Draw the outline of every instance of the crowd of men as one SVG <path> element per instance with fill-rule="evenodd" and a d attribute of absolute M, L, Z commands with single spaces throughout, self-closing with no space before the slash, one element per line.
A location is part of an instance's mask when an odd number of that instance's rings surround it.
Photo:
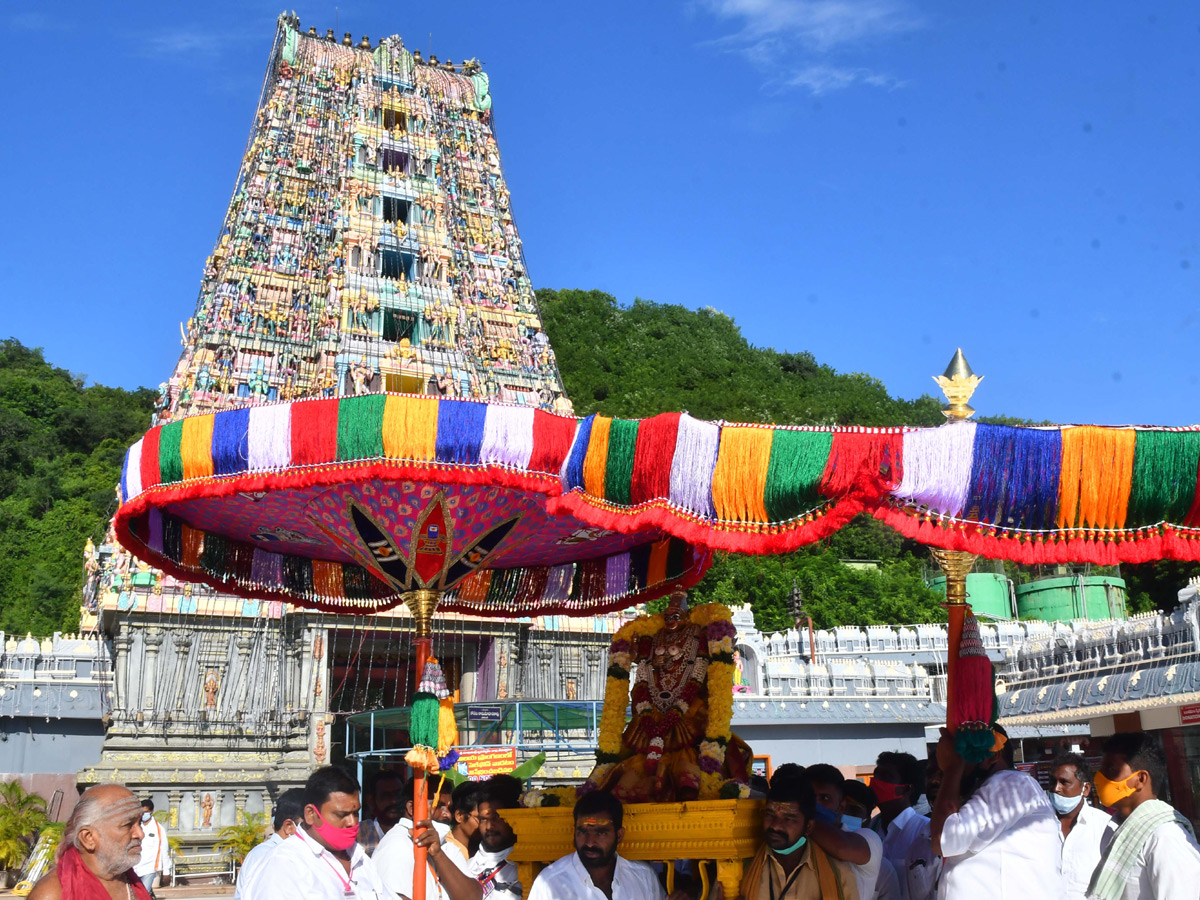
<path fill-rule="evenodd" d="M 1189 821 L 1158 797 L 1166 778 L 1165 760 L 1153 740 L 1143 733 L 1120 733 L 1108 739 L 1099 771 L 1092 773 L 1083 757 L 1069 753 L 1055 761 L 1049 793 L 1032 776 L 1014 769 L 1007 744 L 980 764 L 969 764 L 954 752 L 952 736 L 944 735 L 936 757 L 925 763 L 900 751 L 880 754 L 869 786 L 828 765 L 783 765 L 757 787 L 765 797 L 761 845 L 746 867 L 739 890 L 742 900 L 1173 900 L 1200 898 L 1200 851 Z M 274 834 L 250 852 L 239 869 L 236 900 L 412 900 L 415 846 L 427 849 L 426 900 L 686 900 L 700 895 L 697 865 L 682 864 L 677 889 L 667 898 L 661 867 L 621 857 L 625 810 L 611 794 L 599 790 L 582 796 L 574 806 L 574 852 L 547 866 L 524 890 L 510 856 L 516 837 L 502 813 L 519 805 L 523 783 L 509 775 L 447 789 L 430 779 L 430 820 L 414 821 L 414 782 L 386 772 L 375 776 L 366 793 L 374 817 L 362 820 L 359 783 L 342 769 L 331 766 L 314 771 L 304 788 L 285 791 L 275 806 Z M 30 900 L 151 900 L 145 849 L 156 829 L 146 807 L 121 785 L 104 785 L 85 790 L 66 824 L 55 869 L 38 883 Z M 709 894 L 710 900 L 725 900 L 719 884 Z"/>

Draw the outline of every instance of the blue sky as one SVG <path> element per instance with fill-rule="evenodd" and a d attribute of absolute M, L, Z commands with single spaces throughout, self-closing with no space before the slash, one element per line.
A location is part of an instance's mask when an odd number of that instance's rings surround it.
<path fill-rule="evenodd" d="M 336 8 L 337 34 L 401 34 L 409 45 L 453 59 L 478 56 L 492 77 L 499 139 L 535 286 L 600 288 L 620 298 L 715 307 L 734 317 L 753 344 L 810 352 L 842 371 L 869 371 L 901 397 L 925 393 L 959 344 L 985 381 L 974 403 L 980 411 L 1070 422 L 1186 424 L 1200 421 L 1196 344 L 1200 341 L 1200 120 L 1197 116 L 1200 9 L 1189 3 L 971 3 L 912 0 L 705 0 L 574 4 L 509 2 L 347 3 Z M 49 359 L 105 384 L 157 386 L 178 357 L 178 325 L 193 309 L 204 259 L 213 246 L 248 134 L 279 7 L 250 2 L 84 4 L 48 2 L 5 7 L 0 23 L 8 38 L 0 69 L 9 87 L 0 148 L 9 206 L 0 223 L 0 333 L 45 348 Z M 335 6 L 297 5 L 303 26 L 334 27 Z"/>

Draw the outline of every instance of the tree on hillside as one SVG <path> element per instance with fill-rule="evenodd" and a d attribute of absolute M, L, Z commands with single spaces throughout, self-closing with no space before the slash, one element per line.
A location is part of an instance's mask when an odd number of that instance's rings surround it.
<path fill-rule="evenodd" d="M 879 381 L 864 374 L 843 374 L 819 363 L 808 353 L 785 353 L 752 347 L 730 317 L 711 309 L 692 310 L 638 299 L 624 308 L 610 295 L 599 291 L 543 290 L 537 292 L 545 326 L 555 351 L 568 394 L 580 416 L 595 412 L 633 418 L 682 409 L 701 419 L 819 425 L 935 425 L 944 421 L 937 400 L 926 395 L 912 402 L 891 397 Z"/>
<path fill-rule="evenodd" d="M 0 556 L 0 630 L 44 633 L 77 628 L 82 580 L 82 548 L 88 537 L 99 538 L 115 505 L 115 491 L 125 450 L 147 428 L 155 394 L 144 388 L 133 392 L 97 385 L 85 386 L 85 379 L 48 363 L 40 349 L 28 348 L 15 339 L 0 341 L 0 545 L 6 549 Z"/>

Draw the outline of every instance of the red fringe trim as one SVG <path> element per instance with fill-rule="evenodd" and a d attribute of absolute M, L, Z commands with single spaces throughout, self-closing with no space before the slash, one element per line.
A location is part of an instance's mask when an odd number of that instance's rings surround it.
<path fill-rule="evenodd" d="M 553 515 L 569 514 L 587 524 L 626 534 L 633 534 L 654 528 L 708 549 L 760 555 L 786 553 L 828 537 L 865 509 L 863 502 L 848 498 L 788 525 L 745 524 L 739 528 L 732 526 L 717 526 L 707 521 L 689 519 L 664 502 L 643 506 L 632 511 L 625 511 L 609 506 L 602 506 L 579 490 L 547 499 L 547 510 Z"/>
<path fill-rule="evenodd" d="M 1082 529 L 1050 533 L 1015 533 L 992 527 L 955 522 L 942 524 L 935 516 L 928 516 L 900 507 L 888 505 L 871 510 L 871 514 L 906 536 L 928 546 L 967 551 L 986 558 L 1003 559 L 1026 565 L 1086 562 L 1101 565 L 1133 564 L 1166 559 L 1185 561 L 1200 561 L 1200 534 L 1182 533 L 1170 526 L 1113 535 Z"/>

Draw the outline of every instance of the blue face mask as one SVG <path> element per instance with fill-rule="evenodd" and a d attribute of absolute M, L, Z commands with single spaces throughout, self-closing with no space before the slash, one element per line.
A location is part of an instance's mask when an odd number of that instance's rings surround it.
<path fill-rule="evenodd" d="M 859 830 L 863 827 L 862 818 L 846 814 L 841 817 L 841 821 L 843 830 L 849 831 L 853 832 Z"/>
<path fill-rule="evenodd" d="M 819 804 L 815 808 L 815 816 L 816 820 L 824 822 L 828 824 L 835 824 L 839 821 L 839 817 L 837 813 Z"/>
<path fill-rule="evenodd" d="M 784 857 L 788 856 L 800 849 L 806 842 L 806 837 L 802 835 L 794 844 L 787 848 L 780 850 L 772 850 L 776 855 Z"/>
<path fill-rule="evenodd" d="M 1067 797 L 1054 793 L 1050 793 L 1050 799 L 1057 815 L 1062 816 L 1070 815 L 1080 804 L 1083 800 L 1082 793 L 1074 797 Z"/>

